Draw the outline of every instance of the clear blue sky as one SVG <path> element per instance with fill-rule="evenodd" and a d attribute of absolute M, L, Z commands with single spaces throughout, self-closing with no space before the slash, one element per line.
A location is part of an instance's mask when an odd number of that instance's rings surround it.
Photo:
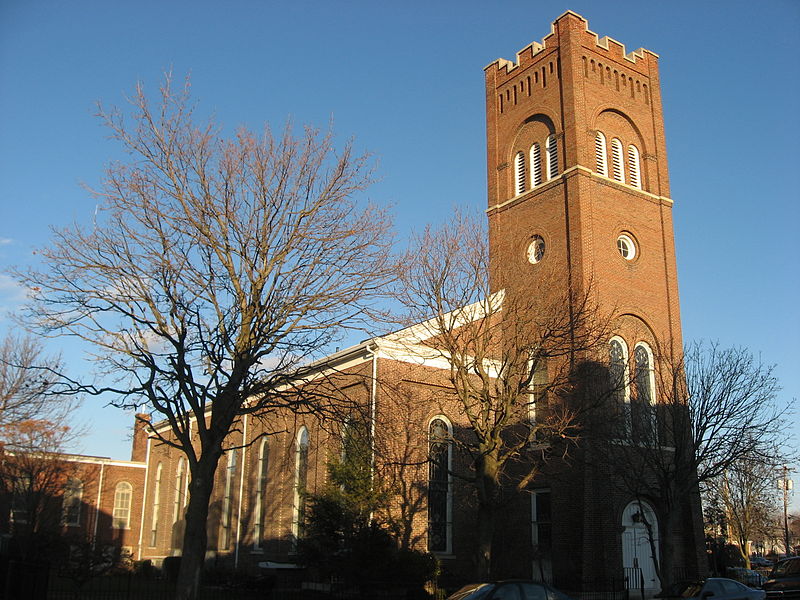
<path fill-rule="evenodd" d="M 797 186 L 800 128 L 798 61 L 800 0 L 554 2 L 547 0 L 389 2 L 147 1 L 134 2 L 2 0 L 0 7 L 0 268 L 35 260 L 31 249 L 48 241 L 50 226 L 91 219 L 95 204 L 79 183 L 99 183 L 104 163 L 119 152 L 93 115 L 96 100 L 119 105 L 138 79 L 154 90 L 165 68 L 181 77 L 190 71 L 196 100 L 228 127 L 270 122 L 280 129 L 286 119 L 325 127 L 332 118 L 340 137 L 352 137 L 379 159 L 382 181 L 371 189 L 372 198 L 393 203 L 400 236 L 406 236 L 411 227 L 444 220 L 455 205 L 484 209 L 486 203 L 483 67 L 498 57 L 513 59 L 517 50 L 549 33 L 551 21 L 569 8 L 588 18 L 591 31 L 615 38 L 632 50 L 643 46 L 659 54 L 675 220 L 684 340 L 703 338 L 747 346 L 769 363 L 776 363 L 784 389 L 780 400 L 789 402 L 800 390 L 800 329 L 797 310 L 800 285 L 797 252 L 800 199 Z M 92 425 L 82 449 L 87 453 L 127 458 L 132 416 L 88 400 L 80 415 Z M 0 274 L 1 308 L 13 311 L 21 293 Z M 52 349 L 64 348 L 75 369 L 86 368 L 75 348 L 55 339 Z"/>

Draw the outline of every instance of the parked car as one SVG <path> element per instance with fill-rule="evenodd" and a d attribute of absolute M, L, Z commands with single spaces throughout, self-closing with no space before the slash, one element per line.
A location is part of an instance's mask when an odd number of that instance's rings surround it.
<path fill-rule="evenodd" d="M 772 567 L 773 563 L 769 560 L 761 556 L 752 556 L 750 562 L 751 566 L 754 568 L 761 568 Z"/>
<path fill-rule="evenodd" d="M 763 575 L 753 570 L 742 567 L 731 567 L 726 570 L 726 575 L 735 580 L 755 588 L 760 588 L 765 582 L 767 578 Z"/>
<path fill-rule="evenodd" d="M 709 578 L 701 581 L 689 582 L 683 582 L 674 585 L 665 592 L 661 592 L 656 597 L 673 600 L 765 600 L 766 594 L 763 590 L 754 589 L 739 582 L 726 578 Z"/>
<path fill-rule="evenodd" d="M 800 599 L 800 557 L 795 557 L 778 562 L 773 568 L 768 578 L 763 587 L 769 599 L 791 600 Z"/>
<path fill-rule="evenodd" d="M 510 580 L 490 583 L 475 583 L 466 585 L 447 598 L 447 600 L 571 600 L 570 597 L 546 584 L 537 582 L 527 581 Z"/>

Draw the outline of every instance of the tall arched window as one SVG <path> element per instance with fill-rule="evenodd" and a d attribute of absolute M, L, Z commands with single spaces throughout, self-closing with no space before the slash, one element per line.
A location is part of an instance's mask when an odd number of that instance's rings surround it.
<path fill-rule="evenodd" d="M 516 154 L 514 163 L 515 173 L 515 195 L 520 195 L 525 191 L 526 175 L 525 160 L 524 153 L 520 151 Z"/>
<path fill-rule="evenodd" d="M 549 135 L 546 141 L 547 167 L 547 179 L 549 180 L 555 177 L 559 174 L 558 153 L 558 147 L 556 135 Z"/>
<path fill-rule="evenodd" d="M 597 131 L 595 138 L 595 150 L 596 172 L 601 175 L 607 177 L 608 175 L 607 157 L 606 138 L 602 132 Z"/>
<path fill-rule="evenodd" d="M 611 140 L 611 158 L 612 176 L 614 180 L 624 183 L 625 180 L 622 143 L 617 137 Z"/>
<path fill-rule="evenodd" d="M 622 338 L 614 336 L 609 343 L 609 373 L 611 393 L 615 406 L 618 411 L 620 434 L 625 437 L 629 436 L 630 408 L 628 389 L 628 370 L 627 366 L 628 360 L 627 346 Z"/>
<path fill-rule="evenodd" d="M 151 521 L 150 538 L 150 546 L 155 548 L 157 540 L 158 523 L 159 517 L 161 498 L 161 486 L 163 470 L 163 464 L 159 462 L 156 469 L 153 498 L 153 509 Z"/>
<path fill-rule="evenodd" d="M 256 471 L 256 483 L 254 509 L 254 515 L 253 546 L 256 550 L 261 548 L 264 535 L 264 496 L 266 487 L 268 460 L 269 451 L 266 439 L 263 439 L 259 447 Z"/>
<path fill-rule="evenodd" d="M 186 504 L 186 458 L 180 457 L 178 461 L 175 480 L 175 484 L 173 506 L 173 513 L 172 517 L 173 524 L 178 522 L 182 517 L 182 510 Z"/>
<path fill-rule="evenodd" d="M 539 143 L 534 143 L 530 149 L 531 180 L 532 188 L 542 184 L 542 175 L 541 152 Z"/>
<path fill-rule="evenodd" d="M 70 477 L 67 481 L 64 491 L 62 506 L 63 514 L 62 519 L 65 526 L 79 526 L 81 513 L 83 486 L 82 480 Z"/>
<path fill-rule="evenodd" d="M 435 417 L 429 425 L 429 469 L 427 502 L 428 512 L 428 548 L 429 552 L 450 553 L 452 548 L 452 489 L 450 473 L 452 458 L 452 431 L 448 422 L 442 417 Z"/>
<path fill-rule="evenodd" d="M 112 518 L 113 527 L 117 529 L 128 529 L 130 526 L 130 515 L 132 495 L 132 484 L 123 481 L 118 483 L 115 488 L 113 513 Z"/>
<path fill-rule="evenodd" d="M 220 549 L 229 549 L 232 538 L 232 522 L 233 498 L 233 485 L 236 466 L 236 450 L 232 449 L 227 452 L 228 461 L 225 476 L 225 483 L 223 500 L 222 505 L 222 534 L 221 538 Z"/>
<path fill-rule="evenodd" d="M 308 453 L 309 441 L 308 430 L 303 425 L 297 435 L 295 447 L 295 475 L 292 524 L 292 532 L 295 539 L 299 539 L 303 536 L 305 511 L 305 504 L 308 464 Z"/>
<path fill-rule="evenodd" d="M 640 155 L 637 147 L 633 145 L 628 145 L 628 164 L 630 185 L 636 188 L 642 188 L 640 169 Z"/>
<path fill-rule="evenodd" d="M 653 441 L 655 432 L 655 382 L 652 351 L 646 343 L 638 343 L 634 349 L 634 357 L 635 373 L 634 378 L 636 395 L 632 408 L 633 433 L 635 438 L 641 441 Z"/>

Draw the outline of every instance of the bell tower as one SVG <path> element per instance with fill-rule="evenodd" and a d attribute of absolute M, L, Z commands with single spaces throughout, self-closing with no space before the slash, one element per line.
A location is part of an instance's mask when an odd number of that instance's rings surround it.
<path fill-rule="evenodd" d="M 494 291 L 553 298 L 564 297 L 565 290 L 593 296 L 601 313 L 613 315 L 606 356 L 634 391 L 626 391 L 624 401 L 633 434 L 621 443 L 635 444 L 636 411 L 656 404 L 659 365 L 673 364 L 682 346 L 672 216 L 657 55 L 643 48 L 629 53 L 620 42 L 591 33 L 585 19 L 569 10 L 554 21 L 550 35 L 521 49 L 514 61 L 499 59 L 485 67 L 487 127 L 488 209 L 491 284 Z M 637 514 L 625 493 L 613 490 L 607 478 L 578 460 L 556 479 L 539 481 L 530 493 L 546 498 L 547 512 L 539 515 L 534 501 L 531 520 L 549 523 L 552 548 L 543 551 L 532 532 L 531 573 L 560 578 L 609 578 L 634 565 L 641 569 L 649 587 L 656 580 L 650 551 L 640 544 Z M 696 573 L 701 563 L 702 534 L 698 498 L 686 499 L 685 513 L 690 522 L 681 536 L 686 573 Z"/>

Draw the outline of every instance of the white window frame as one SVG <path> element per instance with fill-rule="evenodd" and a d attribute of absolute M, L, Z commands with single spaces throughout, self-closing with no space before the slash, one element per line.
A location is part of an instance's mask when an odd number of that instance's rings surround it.
<path fill-rule="evenodd" d="M 628 165 L 630 185 L 638 189 L 642 189 L 640 162 L 640 154 L 638 148 L 632 144 L 628 146 Z"/>
<path fill-rule="evenodd" d="M 157 465 L 154 485 L 153 504 L 150 533 L 150 547 L 155 547 L 157 544 L 157 537 L 159 516 L 161 500 L 161 487 L 163 472 L 163 463 L 159 462 Z"/>
<path fill-rule="evenodd" d="M 253 550 L 262 550 L 264 532 L 264 495 L 266 486 L 266 482 L 268 463 L 268 449 L 267 439 L 262 439 L 257 456 L 256 481 L 254 506 Z"/>
<path fill-rule="evenodd" d="M 131 509 L 132 505 L 133 485 L 126 481 L 120 481 L 115 485 L 114 502 L 114 506 L 112 516 L 112 527 L 115 529 L 130 529 Z"/>
<path fill-rule="evenodd" d="M 600 176 L 608 177 L 608 169 L 607 150 L 606 137 L 601 131 L 597 131 L 595 137 L 595 161 L 596 171 Z"/>
<path fill-rule="evenodd" d="M 514 161 L 514 174 L 515 180 L 514 182 L 515 196 L 521 195 L 525 192 L 526 180 L 525 156 L 523 152 L 520 151 L 516 153 Z"/>
<path fill-rule="evenodd" d="M 175 483 L 173 506 L 173 525 L 182 519 L 181 509 L 186 506 L 187 496 L 186 490 L 187 486 L 186 458 L 180 457 L 178 461 L 176 472 Z"/>
<path fill-rule="evenodd" d="M 84 487 L 83 483 L 79 478 L 70 477 L 67 481 L 64 491 L 62 502 L 62 524 L 68 527 L 75 527 L 80 526 L 82 507 L 82 498 Z M 71 520 L 68 518 L 71 510 L 75 507 L 75 519 Z"/>
<path fill-rule="evenodd" d="M 301 510 L 303 505 L 301 495 L 306 490 L 301 490 L 301 452 L 306 451 L 306 458 L 304 468 L 306 471 L 303 478 L 307 480 L 308 458 L 309 435 L 308 429 L 303 425 L 298 432 L 295 441 L 295 460 L 292 515 L 292 534 L 295 541 L 299 539 L 301 526 Z"/>
<path fill-rule="evenodd" d="M 655 407 L 657 403 L 656 400 L 656 390 L 655 369 L 654 356 L 651 346 L 645 342 L 641 341 L 635 344 L 633 353 L 634 365 L 634 380 L 638 386 L 638 365 L 636 361 L 636 353 L 637 349 L 641 348 L 646 352 L 648 359 L 648 366 L 647 381 L 649 388 L 649 403 L 651 407 Z M 651 411 L 650 414 L 651 419 L 650 430 L 651 434 L 656 434 L 656 418 L 655 411 Z"/>
<path fill-rule="evenodd" d="M 232 526 L 233 496 L 233 483 L 236 467 L 236 449 L 232 449 L 226 452 L 227 456 L 227 462 L 225 474 L 225 483 L 221 514 L 221 527 L 222 539 L 220 545 L 220 549 L 225 550 L 229 549 L 232 538 Z"/>
<path fill-rule="evenodd" d="M 546 141 L 546 173 L 548 181 L 558 176 L 559 174 L 558 151 L 558 144 L 556 134 L 551 134 Z"/>
<path fill-rule="evenodd" d="M 626 437 L 630 437 L 631 425 L 630 386 L 630 370 L 629 365 L 630 357 L 627 344 L 622 337 L 616 335 L 609 339 L 608 345 L 610 358 L 611 343 L 617 342 L 621 345 L 623 370 L 622 376 L 623 380 L 621 385 L 623 389 L 623 425 L 625 429 Z M 612 382 L 613 385 L 618 385 L 618 382 Z"/>

